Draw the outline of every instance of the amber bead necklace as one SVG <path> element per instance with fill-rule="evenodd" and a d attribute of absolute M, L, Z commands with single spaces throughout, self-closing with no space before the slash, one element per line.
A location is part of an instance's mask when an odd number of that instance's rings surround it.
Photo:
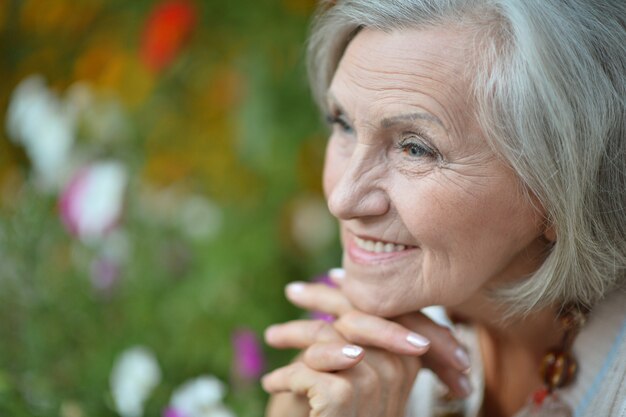
<path fill-rule="evenodd" d="M 574 380 L 578 369 L 578 364 L 572 352 L 573 343 L 580 330 L 584 326 L 589 310 L 573 304 L 564 307 L 558 316 L 565 332 L 559 345 L 549 350 L 543 358 L 540 368 L 540 375 L 544 386 L 533 393 L 527 407 L 515 417 L 539 417 L 543 416 L 560 417 L 571 417 L 573 413 L 570 407 L 561 400 L 556 391 L 571 384 Z"/>

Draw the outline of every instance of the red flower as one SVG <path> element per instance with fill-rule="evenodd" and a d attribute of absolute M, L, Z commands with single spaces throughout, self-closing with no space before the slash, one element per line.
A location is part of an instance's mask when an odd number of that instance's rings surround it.
<path fill-rule="evenodd" d="M 157 72 L 162 70 L 174 60 L 188 39 L 196 24 L 197 9 L 190 0 L 166 0 L 156 5 L 147 20 L 142 39 L 141 52 L 141 59 L 150 70 Z"/>

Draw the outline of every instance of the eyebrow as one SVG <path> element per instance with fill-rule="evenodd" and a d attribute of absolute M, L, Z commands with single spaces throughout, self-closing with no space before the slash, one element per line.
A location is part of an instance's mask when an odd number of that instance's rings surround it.
<path fill-rule="evenodd" d="M 433 122 L 439 125 L 445 130 L 447 130 L 444 124 L 437 116 L 424 112 L 413 112 L 415 113 L 410 113 L 393 116 L 382 119 L 380 125 L 382 128 L 387 129 L 406 121 L 424 120 Z M 334 96 L 330 91 L 327 94 L 327 98 L 331 107 L 333 106 L 337 108 L 341 113 L 346 114 L 345 111 Z"/>
<path fill-rule="evenodd" d="M 382 119 L 381 122 L 381 127 L 386 129 L 392 127 L 397 124 L 407 121 L 424 120 L 434 122 L 441 126 L 445 131 L 445 127 L 439 118 L 429 113 L 417 112 L 415 113 L 411 113 L 394 116 Z"/>

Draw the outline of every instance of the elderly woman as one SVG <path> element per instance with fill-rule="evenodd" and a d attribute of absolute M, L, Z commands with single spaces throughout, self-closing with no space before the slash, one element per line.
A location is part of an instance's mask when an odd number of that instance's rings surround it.
<path fill-rule="evenodd" d="M 339 221 L 344 254 L 343 268 L 332 272 L 337 288 L 295 282 L 286 288 L 289 299 L 303 308 L 326 311 L 338 317 L 333 323 L 302 320 L 269 327 L 265 337 L 272 347 L 302 349 L 296 361 L 265 376 L 263 386 L 272 395 L 268 416 L 418 416 L 626 416 L 626 27 L 626 3 L 622 0 L 341 0 L 322 6 L 311 36 L 309 54 L 312 89 L 332 128 L 325 161 L 324 186 L 330 210 Z M 430 305 L 444 306 L 451 327 L 431 321 L 421 310 Z"/>

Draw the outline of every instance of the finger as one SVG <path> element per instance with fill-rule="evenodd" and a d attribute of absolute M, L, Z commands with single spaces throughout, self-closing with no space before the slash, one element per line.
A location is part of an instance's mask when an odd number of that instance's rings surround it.
<path fill-rule="evenodd" d="M 286 287 L 286 295 L 288 299 L 296 305 L 305 309 L 318 311 L 337 316 L 353 309 L 351 304 L 339 289 L 330 287 L 324 284 L 317 284 L 301 282 L 293 282 Z"/>
<path fill-rule="evenodd" d="M 313 387 L 316 382 L 323 378 L 325 374 L 317 371 L 312 370 L 300 362 L 296 362 L 276 370 L 262 377 L 261 381 L 263 389 L 269 393 L 290 392 L 301 395 L 307 395 L 309 390 Z"/>
<path fill-rule="evenodd" d="M 351 368 L 358 364 L 364 357 L 364 349 L 359 346 L 336 342 L 328 342 L 326 343 L 316 343 L 310 346 L 305 352 L 303 358 L 304 363 L 310 368 L 317 371 L 332 372 Z"/>
<path fill-rule="evenodd" d="M 308 397 L 309 405 L 312 409 L 311 415 L 346 415 L 344 407 L 347 404 L 354 404 L 355 396 L 355 391 L 353 383 L 336 373 L 320 372 L 312 370 L 302 363 L 297 362 L 276 370 L 264 376 L 261 381 L 264 390 L 269 393 L 290 392 Z"/>
<path fill-rule="evenodd" d="M 439 367 L 436 369 L 432 369 L 443 383 L 449 388 L 449 392 L 455 397 L 460 398 L 466 398 L 472 393 L 473 389 L 468 376 L 454 369 L 447 367 L 448 368 Z"/>
<path fill-rule="evenodd" d="M 328 271 L 328 276 L 333 283 L 339 287 L 341 287 L 345 278 L 346 274 L 345 270 L 342 268 L 333 268 Z"/>
<path fill-rule="evenodd" d="M 452 331 L 448 327 L 437 324 L 422 313 L 414 313 L 401 316 L 394 319 L 402 326 L 409 330 L 416 329 L 431 342 L 431 347 L 428 354 L 423 358 L 425 366 L 432 369 L 432 365 L 436 362 L 440 363 L 446 367 L 452 367 L 463 372 L 467 371 L 471 367 L 470 358 L 466 350 L 453 335 Z"/>
<path fill-rule="evenodd" d="M 430 348 L 430 341 L 423 336 L 406 328 L 398 323 L 354 310 L 341 316 L 333 325 L 339 332 L 352 343 L 380 348 L 394 353 L 412 355 L 422 355 Z"/>
<path fill-rule="evenodd" d="M 300 416 L 305 417 L 309 416 L 311 410 L 308 404 L 308 398 L 304 396 L 295 394 L 288 392 L 281 393 L 278 393 L 271 396 L 268 401 L 265 413 L 265 417 L 274 416 Z"/>
<path fill-rule="evenodd" d="M 313 344 L 319 342 L 346 342 L 333 327 L 327 322 L 320 320 L 295 320 L 281 324 L 273 325 L 266 329 L 264 336 L 267 344 L 273 347 L 282 349 L 287 348 L 303 349 L 307 348 Z"/>

